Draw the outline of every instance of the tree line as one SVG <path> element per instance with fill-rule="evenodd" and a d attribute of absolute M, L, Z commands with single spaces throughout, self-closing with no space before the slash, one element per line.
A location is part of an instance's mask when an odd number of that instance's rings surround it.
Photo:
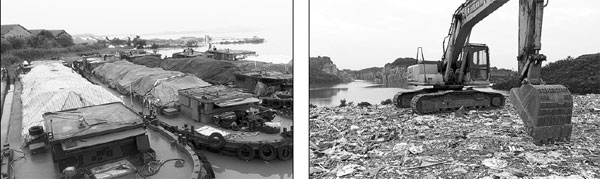
<path fill-rule="evenodd" d="M 36 48 L 49 49 L 47 48 L 69 47 L 74 45 L 72 37 L 62 34 L 55 37 L 51 32 L 46 30 L 42 30 L 38 35 L 32 36 L 24 38 L 16 37 L 9 37 L 1 39 L 1 45 L 0 47 L 1 53 L 16 49 Z"/>

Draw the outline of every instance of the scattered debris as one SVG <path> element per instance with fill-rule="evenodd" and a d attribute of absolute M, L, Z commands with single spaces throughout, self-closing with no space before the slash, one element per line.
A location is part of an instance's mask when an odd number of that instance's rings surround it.
<path fill-rule="evenodd" d="M 534 145 L 531 138 L 526 133 L 522 122 L 508 100 L 503 109 L 481 110 L 465 110 L 460 112 L 463 116 L 450 113 L 427 115 L 416 115 L 409 109 L 400 109 L 390 105 L 382 105 L 363 107 L 348 105 L 344 107 L 318 107 L 310 108 L 310 178 L 465 178 L 559 178 L 600 178 L 600 114 L 589 109 L 600 106 L 600 94 L 573 95 L 574 105 L 572 121 L 573 131 L 570 142 L 553 145 L 539 146 Z"/>
<path fill-rule="evenodd" d="M 508 162 L 504 160 L 493 158 L 487 158 L 489 159 L 484 159 L 482 162 L 482 164 L 492 169 L 500 169 L 504 168 L 508 166 Z"/>

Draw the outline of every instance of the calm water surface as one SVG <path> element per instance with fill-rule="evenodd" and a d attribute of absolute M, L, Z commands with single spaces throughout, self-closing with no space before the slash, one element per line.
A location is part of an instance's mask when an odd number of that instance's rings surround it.
<path fill-rule="evenodd" d="M 265 38 L 265 42 L 260 44 L 228 44 L 226 45 L 214 44 L 218 49 L 247 50 L 254 51 L 259 55 L 255 56 L 249 56 L 244 60 L 249 60 L 265 62 L 280 63 L 288 63 L 292 58 L 292 54 L 291 31 L 266 31 L 264 32 L 247 32 L 225 33 L 200 33 L 178 34 L 171 35 L 149 36 L 144 36 L 144 38 L 178 39 L 183 36 L 204 37 L 204 35 L 209 35 L 215 38 L 250 38 L 254 36 Z M 171 57 L 173 53 L 182 52 L 184 48 L 166 48 L 164 49 L 158 49 L 158 52 L 164 56 Z M 208 46 L 192 48 L 196 51 L 203 52 L 207 50 Z"/>
<path fill-rule="evenodd" d="M 391 99 L 399 92 L 411 91 L 425 88 L 421 86 L 413 86 L 405 84 L 398 84 L 393 87 L 389 87 L 384 85 L 362 80 L 357 80 L 349 83 L 329 84 L 311 84 L 309 91 L 309 103 L 319 106 L 336 106 L 340 104 L 340 100 L 344 99 L 348 102 L 353 102 L 356 104 L 360 102 L 368 102 L 372 104 L 380 104 L 382 100 Z M 485 88 L 474 88 L 477 90 L 489 92 L 498 92 L 508 96 L 508 91 L 503 91 L 495 90 L 487 87 Z"/>

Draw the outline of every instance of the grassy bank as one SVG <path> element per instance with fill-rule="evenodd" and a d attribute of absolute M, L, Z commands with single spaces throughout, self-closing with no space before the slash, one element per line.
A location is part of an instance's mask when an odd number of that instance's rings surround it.
<path fill-rule="evenodd" d="M 4 67 L 22 63 L 24 61 L 48 60 L 54 57 L 61 57 L 59 58 L 78 56 L 82 54 L 103 53 L 114 53 L 123 49 L 111 49 L 105 48 L 101 46 L 91 45 L 74 45 L 74 46 L 63 48 L 35 48 L 17 49 L 11 50 L 1 54 L 1 63 L 0 65 Z"/>

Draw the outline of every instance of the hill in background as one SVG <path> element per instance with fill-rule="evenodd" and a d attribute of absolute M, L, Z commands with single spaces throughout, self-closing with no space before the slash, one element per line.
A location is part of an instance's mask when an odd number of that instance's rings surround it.
<path fill-rule="evenodd" d="M 590 54 L 582 55 L 576 58 L 569 57 L 543 66 L 541 71 L 542 79 L 548 84 L 560 84 L 565 86 L 574 94 L 588 94 L 592 93 L 596 94 L 600 94 L 600 53 Z M 519 86 L 519 77 L 517 72 L 504 69 L 492 69 L 491 80 L 495 84 L 494 89 L 505 90 L 509 90 L 512 88 Z"/>

